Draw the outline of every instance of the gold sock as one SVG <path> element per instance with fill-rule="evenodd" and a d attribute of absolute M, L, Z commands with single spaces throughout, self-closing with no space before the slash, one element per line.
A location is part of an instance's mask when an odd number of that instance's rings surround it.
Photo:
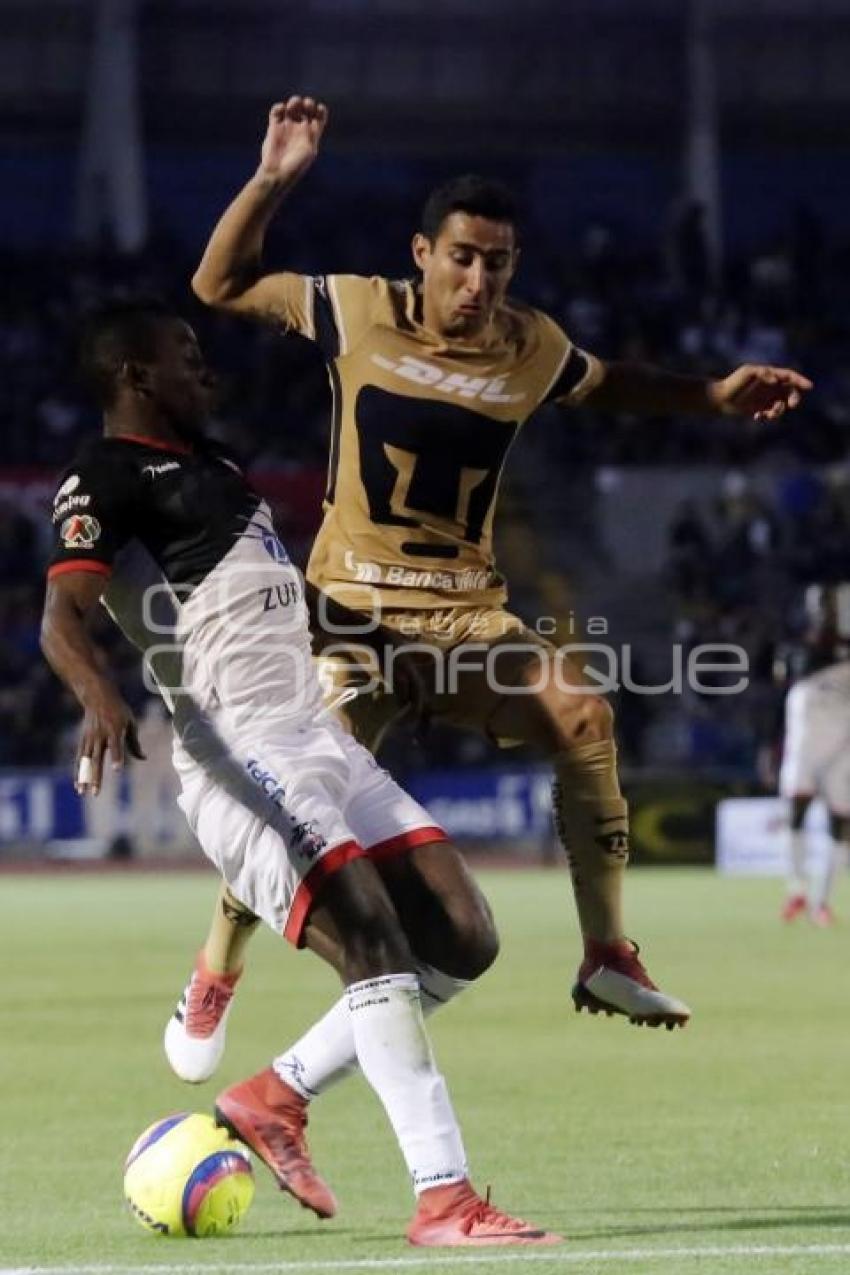
<path fill-rule="evenodd" d="M 621 796 L 616 764 L 616 745 L 609 739 L 565 750 L 556 756 L 553 801 L 556 828 L 567 857 L 583 936 L 607 943 L 622 939 L 622 882 L 629 856 L 627 803 Z"/>
<path fill-rule="evenodd" d="M 245 948 L 260 919 L 232 895 L 227 886 L 222 883 L 216 903 L 210 928 L 203 950 L 205 962 L 210 973 L 231 975 L 239 972 L 242 968 Z"/>

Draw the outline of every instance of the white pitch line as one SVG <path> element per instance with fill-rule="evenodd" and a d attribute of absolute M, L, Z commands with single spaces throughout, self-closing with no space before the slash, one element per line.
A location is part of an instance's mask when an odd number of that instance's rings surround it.
<path fill-rule="evenodd" d="M 259 1275 L 262 1271 L 267 1273 L 395 1270 L 452 1266 L 479 1266 L 484 1263 L 489 1267 L 502 1264 L 547 1262 L 566 1266 L 590 1263 L 685 1260 L 732 1257 L 755 1260 L 784 1256 L 827 1257 L 832 1256 L 850 1256 L 850 1244 L 816 1244 L 812 1245 L 754 1245 L 643 1249 L 529 1251 L 520 1249 L 510 1253 L 497 1253 L 490 1249 L 487 1253 L 379 1258 L 291 1261 L 252 1263 L 202 1263 L 130 1265 L 125 1264 L 0 1268 L 0 1275 L 186 1275 L 191 1272 L 201 1272 L 205 1275 Z"/>

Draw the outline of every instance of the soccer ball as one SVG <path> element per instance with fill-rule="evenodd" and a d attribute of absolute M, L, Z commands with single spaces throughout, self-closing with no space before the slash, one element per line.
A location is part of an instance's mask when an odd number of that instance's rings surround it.
<path fill-rule="evenodd" d="M 254 1179 L 248 1151 L 217 1125 L 210 1115 L 196 1113 L 178 1113 L 156 1122 L 143 1132 L 131 1148 L 124 1167 L 124 1196 L 132 1214 L 144 1228 L 163 1235 L 204 1237 L 223 1234 L 238 1224 L 247 1212 L 254 1195 Z"/>

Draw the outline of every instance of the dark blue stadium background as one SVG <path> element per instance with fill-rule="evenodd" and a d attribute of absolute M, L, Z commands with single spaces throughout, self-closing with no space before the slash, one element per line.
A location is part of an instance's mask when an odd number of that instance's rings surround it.
<path fill-rule="evenodd" d="M 619 695 L 620 744 L 632 785 L 703 783 L 690 808 L 696 824 L 718 791 L 754 791 L 770 783 L 782 697 L 771 676 L 773 647 L 799 626 L 801 589 L 812 580 L 850 578 L 850 471 L 846 463 L 850 410 L 847 352 L 850 248 L 850 15 L 838 0 L 767 0 L 741 8 L 724 0 L 632 0 L 408 3 L 314 0 L 310 3 L 144 3 L 136 6 L 136 68 L 149 231 L 146 243 L 133 252 L 117 252 L 109 225 L 84 245 L 75 233 L 76 184 L 98 6 L 59 0 L 3 0 L 4 47 L 0 55 L 0 461 L 0 767 L 44 769 L 66 764 L 76 710 L 43 666 L 37 640 L 50 479 L 97 420 L 74 383 L 72 350 L 79 314 L 99 296 L 138 290 L 162 293 L 186 308 L 228 387 L 215 427 L 244 457 L 275 499 L 285 537 L 302 562 L 319 514 L 329 404 L 323 367 L 309 345 L 215 318 L 194 303 L 187 283 L 212 222 L 255 165 L 268 103 L 295 88 L 324 94 L 333 110 L 325 153 L 269 237 L 269 261 L 308 271 L 408 272 L 408 241 L 427 189 L 449 174 L 473 168 L 510 180 L 524 207 L 524 253 L 516 291 L 556 315 L 577 342 L 607 357 L 639 358 L 710 374 L 749 359 L 791 363 L 817 381 L 810 405 L 778 428 L 541 413 L 516 451 L 502 511 L 501 551 L 515 606 L 529 619 L 552 615 L 565 639 L 581 636 L 583 615 L 605 615 L 613 644 L 631 643 L 646 681 L 665 681 L 673 649 L 719 639 L 745 648 L 752 671 L 748 692 L 736 697 Z M 705 271 L 705 244 L 689 222 L 684 160 L 693 134 L 693 21 L 710 18 L 722 257 L 714 274 Z M 393 743 L 392 764 L 411 774 L 435 763 L 493 766 L 494 753 L 479 740 L 434 731 Z M 24 825 L 17 775 L 0 783 L 13 843 Z M 142 702 L 134 657 L 108 637 L 126 693 Z"/>

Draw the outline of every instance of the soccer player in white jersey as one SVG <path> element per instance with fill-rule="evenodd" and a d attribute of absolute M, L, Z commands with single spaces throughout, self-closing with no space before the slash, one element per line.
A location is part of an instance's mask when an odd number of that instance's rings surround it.
<path fill-rule="evenodd" d="M 265 270 L 261 254 L 269 222 L 316 158 L 328 117 L 324 104 L 297 95 L 272 106 L 258 170 L 216 225 L 192 283 L 199 298 L 216 308 L 298 332 L 319 344 L 328 362 L 335 400 L 325 516 L 306 572 L 322 603 L 339 603 L 355 616 L 354 635 L 376 615 L 388 640 L 403 634 L 419 642 L 422 701 L 431 718 L 482 732 L 504 746 L 524 741 L 553 762 L 556 825 L 572 880 L 585 949 L 572 994 L 576 1008 L 622 1014 L 634 1022 L 671 1027 L 688 1022 L 688 1005 L 654 986 L 626 932 L 621 887 L 628 857 L 628 808 L 619 788 L 611 709 L 578 669 L 506 609 L 506 587 L 493 561 L 492 531 L 500 477 L 512 441 L 535 408 L 547 402 L 649 414 L 746 415 L 771 421 L 798 404 L 811 382 L 790 369 L 747 365 L 718 380 L 673 375 L 657 368 L 603 361 L 576 347 L 553 319 L 507 295 L 518 258 L 516 207 L 503 187 L 471 176 L 449 184 L 430 196 L 411 246 L 418 280 L 369 279 L 347 274 L 309 276 Z M 223 896 L 170 1034 L 208 1049 L 208 1068 L 215 1067 L 223 1042 L 223 1015 L 241 968 L 249 922 Z M 405 708 L 393 686 L 347 703 L 344 712 L 355 735 L 371 747 L 387 722 Z M 355 678 L 357 636 L 346 657 L 337 626 L 334 655 L 342 687 Z M 434 679 L 446 658 L 462 671 L 460 685 L 446 692 Z M 185 1074 L 176 1048 L 170 1053 L 177 1074 Z"/>
<path fill-rule="evenodd" d="M 807 628 L 800 643 L 783 649 L 777 662 L 781 681 L 790 683 L 785 705 L 785 722 L 779 792 L 789 803 L 787 893 L 781 916 L 788 923 L 806 913 L 813 924 L 823 928 L 833 925 L 832 894 L 840 869 L 847 856 L 850 827 L 850 583 L 832 585 L 812 584 L 806 591 Z M 813 874 L 808 863 L 809 840 L 804 821 L 812 801 L 819 796 L 826 806 L 828 815 L 828 844 L 821 869 Z"/>
<path fill-rule="evenodd" d="M 82 447 L 60 482 L 53 509 L 54 542 L 42 627 L 43 653 L 84 707 L 76 781 L 81 792 L 98 792 L 107 753 L 114 767 L 139 750 L 133 715 L 110 679 L 85 622 L 102 597 L 129 633 L 137 628 L 175 720 L 175 762 L 181 785 L 180 803 L 196 836 L 237 900 L 296 945 L 322 941 L 343 974 L 344 996 L 316 1029 L 323 1059 L 332 1033 L 347 1067 L 359 1066 L 387 1111 L 411 1176 L 418 1203 L 407 1237 L 419 1245 L 553 1244 L 560 1238 L 503 1213 L 478 1196 L 470 1184 L 461 1135 L 423 1023 L 422 989 L 444 1000 L 458 985 L 427 965 L 427 944 L 441 933 L 451 948 L 451 895 L 478 894 L 455 852 L 456 870 L 446 900 L 421 877 L 419 897 L 432 908 L 425 949 L 415 955 L 398 908 L 378 868 L 382 859 L 444 845 L 446 835 L 324 708 L 312 660 L 302 580 L 275 533 L 269 509 L 229 457 L 202 435 L 212 386 L 193 332 L 177 315 L 157 305 L 115 304 L 91 320 L 84 343 L 83 367 L 104 409 L 103 434 Z M 310 1163 L 303 1137 L 307 1099 L 320 1087 L 307 1037 L 270 1067 L 219 1095 L 216 1114 L 264 1160 L 282 1186 L 321 1216 L 332 1216 L 336 1202 Z M 110 593 L 113 566 L 123 550 L 139 543 L 160 570 L 161 586 L 150 593 L 145 576 L 127 577 Z M 174 624 L 163 626 L 153 610 L 166 592 Z M 444 884 L 450 876 L 451 853 L 440 853 Z M 482 934 L 493 926 L 479 895 Z"/>

